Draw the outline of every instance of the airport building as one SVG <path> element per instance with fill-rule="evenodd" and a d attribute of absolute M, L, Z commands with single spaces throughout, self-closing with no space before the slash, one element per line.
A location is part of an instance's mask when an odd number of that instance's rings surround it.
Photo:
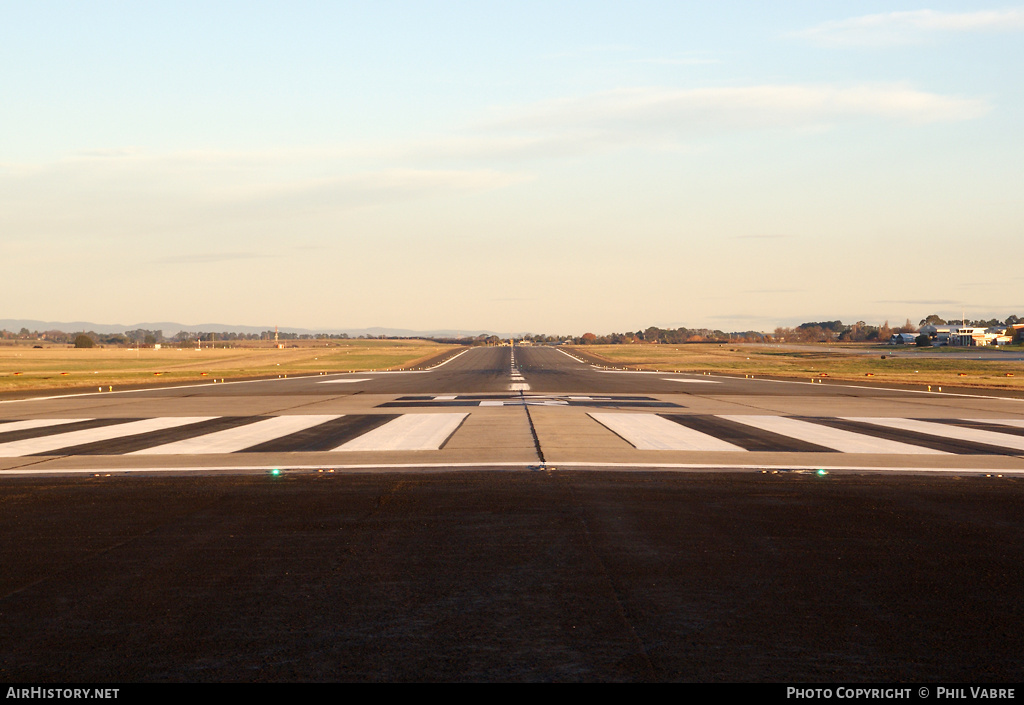
<path fill-rule="evenodd" d="M 974 347 L 1008 344 L 1019 338 L 1020 333 L 1015 334 L 1005 327 L 996 327 L 988 328 L 955 324 L 946 324 L 940 325 L 930 324 L 921 327 L 920 332 L 929 336 L 935 345 L 948 345 Z M 1017 325 L 1010 328 L 1018 328 Z"/>

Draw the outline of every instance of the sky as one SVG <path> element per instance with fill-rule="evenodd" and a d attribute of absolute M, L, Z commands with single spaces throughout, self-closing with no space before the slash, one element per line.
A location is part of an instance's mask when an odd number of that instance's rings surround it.
<path fill-rule="evenodd" d="M 151 321 L 337 329 L 377 326 L 423 330 L 450 328 L 561 334 L 621 332 L 656 326 L 768 331 L 806 321 L 915 322 L 934 312 L 947 319 L 1024 316 L 1024 4 L 848 2 L 421 0 L 245 2 L 0 0 L 0 318 L 130 324 Z"/>

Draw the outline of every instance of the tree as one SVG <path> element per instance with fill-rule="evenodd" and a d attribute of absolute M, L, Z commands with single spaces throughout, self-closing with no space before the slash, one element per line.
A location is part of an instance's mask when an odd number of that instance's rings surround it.
<path fill-rule="evenodd" d="M 95 344 L 93 340 L 87 334 L 83 333 L 78 335 L 75 339 L 74 344 L 75 348 L 92 348 Z"/>
<path fill-rule="evenodd" d="M 922 333 L 915 338 L 915 342 L 917 346 L 922 347 L 928 347 L 932 345 L 931 338 L 926 334 Z"/>

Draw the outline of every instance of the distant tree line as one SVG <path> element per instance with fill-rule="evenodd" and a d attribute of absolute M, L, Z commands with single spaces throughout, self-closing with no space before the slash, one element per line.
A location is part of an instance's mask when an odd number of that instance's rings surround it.
<path fill-rule="evenodd" d="M 890 326 L 888 321 L 878 326 L 859 321 L 848 325 L 839 320 L 802 323 L 793 328 L 777 327 L 771 334 L 753 331 L 731 332 L 701 328 L 692 329 L 684 327 L 663 329 L 655 326 L 619 333 L 596 334 L 589 332 L 579 336 L 567 335 L 527 334 L 516 337 L 537 344 L 560 344 L 593 345 L 653 343 L 674 344 L 701 342 L 887 342 L 894 333 L 916 333 L 922 325 L 944 325 L 948 322 L 932 313 L 915 325 L 908 319 L 900 326 Z M 33 331 L 23 328 L 18 333 L 0 329 L 0 341 L 28 340 L 86 347 L 88 339 L 95 346 L 150 347 L 154 345 L 187 346 L 245 341 L 277 341 L 315 340 L 350 340 L 348 333 L 326 334 L 265 331 L 258 333 L 195 331 L 181 331 L 167 338 L 161 330 L 136 329 L 114 334 L 101 334 L 91 331 L 66 332 L 57 330 Z M 475 336 L 426 338 L 437 342 L 470 346 L 496 345 L 503 341 L 498 336 L 482 334 Z M 1024 323 L 1024 318 L 1012 314 L 1003 320 L 951 320 L 949 324 L 962 324 L 978 327 L 996 327 Z M 374 336 L 362 334 L 359 339 L 378 339 L 406 340 L 408 336 Z"/>
<path fill-rule="evenodd" d="M 587 333 L 578 337 L 568 337 L 566 342 L 582 345 L 627 344 L 647 343 L 652 344 L 678 344 L 700 342 L 763 342 L 764 334 L 753 331 L 728 333 L 723 331 L 703 328 L 692 329 L 684 327 L 665 329 L 652 326 L 643 329 L 602 335 Z"/>
<path fill-rule="evenodd" d="M 1008 327 L 1012 325 L 1024 322 L 1022 318 L 1012 315 L 1001 321 L 995 318 L 988 320 L 954 319 L 947 321 L 935 314 L 931 314 L 920 321 L 920 325 L 955 325 L 959 324 L 968 326 L 979 327 L 995 327 L 1004 326 Z"/>
<path fill-rule="evenodd" d="M 85 338 L 91 340 L 94 345 L 104 346 L 151 347 L 157 344 L 175 346 L 193 346 L 201 342 L 222 342 L 275 340 L 275 331 L 269 330 L 258 333 L 244 333 L 229 331 L 218 332 L 200 331 L 181 331 L 170 337 L 165 336 L 162 330 L 135 329 L 119 333 L 97 333 L 93 331 L 82 331 L 66 332 L 58 330 L 33 331 L 23 328 L 17 333 L 0 329 L 0 340 L 29 340 L 86 347 Z M 334 334 L 303 334 L 279 332 L 276 338 L 281 341 L 295 340 L 338 339 L 350 339 L 347 333 Z M 369 338 L 376 336 L 359 336 Z"/>

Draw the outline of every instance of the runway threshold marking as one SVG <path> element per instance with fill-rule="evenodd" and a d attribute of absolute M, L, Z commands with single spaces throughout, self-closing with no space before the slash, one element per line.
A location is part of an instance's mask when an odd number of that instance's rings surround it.
<path fill-rule="evenodd" d="M 726 451 L 736 451 L 745 452 L 744 448 L 700 432 L 653 414 L 605 413 L 591 412 L 591 417 L 623 438 L 640 450 Z"/>
<path fill-rule="evenodd" d="M 470 415 L 466 413 L 422 413 L 414 414 L 303 415 L 272 417 L 185 417 L 81 419 L 0 420 L 0 442 L 0 457 L 55 455 L 151 455 L 231 453 L 439 450 Z M 911 455 L 1015 455 L 1024 450 L 1024 419 L 917 419 L 882 417 L 788 417 L 765 415 L 723 415 L 594 411 L 587 415 L 640 450 L 827 453 L 861 453 Z M 570 399 L 533 399 L 532 404 L 565 406 Z M 514 404 L 512 399 L 492 400 L 494 404 Z"/>
<path fill-rule="evenodd" d="M 0 434 L 5 434 L 13 432 L 50 427 L 65 424 L 75 423 L 88 420 L 89 419 L 33 419 L 31 420 L 11 421 L 0 424 Z"/>
<path fill-rule="evenodd" d="M 299 416 L 281 416 L 264 419 L 247 425 L 139 450 L 127 455 L 134 455 L 207 454 L 236 452 L 269 440 L 301 431 L 327 422 L 340 417 L 340 415 L 303 415 Z"/>
<path fill-rule="evenodd" d="M 994 424 L 1010 426 L 1018 428 L 1024 428 L 1024 419 L 968 419 L 965 421 L 982 424 Z"/>
<path fill-rule="evenodd" d="M 117 424 L 8 442 L 0 445 L 0 457 L 19 457 L 43 453 L 74 446 L 187 425 L 207 420 L 212 417 L 160 417 Z"/>
<path fill-rule="evenodd" d="M 752 426 L 767 431 L 795 438 L 846 453 L 920 454 L 924 455 L 947 454 L 942 451 L 857 433 L 788 417 L 752 415 L 720 415 L 721 418 Z"/>
<path fill-rule="evenodd" d="M 339 446 L 332 450 L 345 452 L 354 451 L 438 450 L 464 421 L 468 414 L 464 413 L 443 413 L 439 414 L 406 414 Z"/>
<path fill-rule="evenodd" d="M 931 435 L 994 446 L 1024 451 L 1024 437 L 990 431 L 906 418 L 844 417 L 848 420 L 863 423 L 867 423 L 907 431 L 923 433 Z"/>

